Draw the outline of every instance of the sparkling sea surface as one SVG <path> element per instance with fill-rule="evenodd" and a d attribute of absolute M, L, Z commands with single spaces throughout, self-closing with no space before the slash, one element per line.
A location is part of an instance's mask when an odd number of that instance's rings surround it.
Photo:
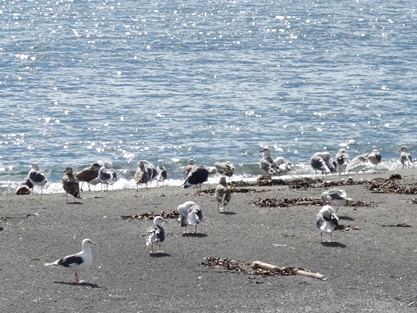
<path fill-rule="evenodd" d="M 256 177 L 261 174 L 259 167 L 260 149 L 264 144 L 273 148 L 272 157 L 283 156 L 293 163 L 293 175 L 314 175 L 308 161 L 313 153 L 326 150 L 335 155 L 340 148 L 345 148 L 351 157 L 378 149 L 384 157 L 380 169 L 400 169 L 398 148 L 406 144 L 412 154 L 416 151 L 417 69 L 417 13 L 414 1 L 252 1 L 112 1 L 108 0 L 64 1 L 2 0 L 0 4 L 0 130 L 0 187 L 13 187 L 25 177 L 32 162 L 37 161 L 49 177 L 50 184 L 46 192 L 63 192 L 60 183 L 65 167 L 69 165 L 78 170 L 97 160 L 110 160 L 121 177 L 115 188 L 134 188 L 133 176 L 139 160 L 144 159 L 155 164 L 159 158 L 165 161 L 171 185 L 180 184 L 184 176 L 183 171 L 188 159 L 193 158 L 198 163 L 213 167 L 215 161 L 232 161 L 236 167 L 236 179 Z"/>

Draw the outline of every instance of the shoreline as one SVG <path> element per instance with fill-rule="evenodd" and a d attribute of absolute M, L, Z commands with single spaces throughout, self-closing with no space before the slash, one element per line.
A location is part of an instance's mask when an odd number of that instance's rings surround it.
<path fill-rule="evenodd" d="M 259 207 L 253 204 L 257 199 L 319 197 L 324 188 L 295 189 L 287 186 L 247 187 L 253 191 L 234 193 L 226 215 L 219 213 L 213 194 L 194 195 L 195 188 L 185 189 L 176 186 L 137 190 L 132 189 L 84 192 L 78 204 L 66 204 L 64 193 L 25 196 L 9 195 L 0 203 L 0 233 L 3 256 L 0 267 L 4 280 L 1 290 L 0 309 L 7 311 L 32 312 L 179 312 L 300 312 L 358 312 L 367 310 L 371 312 L 414 312 L 417 301 L 414 274 L 416 246 L 417 222 L 413 200 L 416 195 L 376 193 L 366 188 L 366 184 L 343 186 L 351 199 L 369 202 L 370 206 L 346 206 L 338 210 L 341 224 L 351 226 L 351 230 L 336 230 L 333 235 L 334 243 L 320 243 L 320 237 L 314 226 L 315 216 L 322 206 L 307 204 L 300 204 L 284 207 Z M 143 236 L 152 221 L 121 217 L 150 212 L 170 212 L 189 199 L 202 206 L 204 219 L 196 235 L 183 236 L 177 221 L 171 217 L 165 226 L 167 236 L 162 248 L 165 253 L 159 256 L 150 255 Z M 260 261 L 280 266 L 304 268 L 325 275 L 326 281 L 300 276 L 276 277 L 254 276 L 201 265 L 206 257 L 228 258 L 242 262 Z M 60 269 L 45 268 L 42 264 L 79 251 L 84 237 L 99 243 L 93 250 L 93 263 L 90 269 L 79 275 L 89 284 L 77 285 L 73 283 L 73 273 Z M 343 176 L 343 180 L 352 177 L 355 181 L 388 178 L 393 174 L 401 174 L 403 184 L 411 186 L 416 185 L 417 169 Z M 335 175 L 322 179 L 328 181 L 338 181 L 342 177 Z M 216 185 L 203 184 L 203 191 Z"/>

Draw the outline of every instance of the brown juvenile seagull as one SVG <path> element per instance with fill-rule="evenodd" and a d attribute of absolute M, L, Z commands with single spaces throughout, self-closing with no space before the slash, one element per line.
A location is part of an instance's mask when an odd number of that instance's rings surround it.
<path fill-rule="evenodd" d="M 68 194 L 70 194 L 75 197 L 73 202 L 75 202 L 75 198 L 81 198 L 80 192 L 79 183 L 78 179 L 74 176 L 72 167 L 67 167 L 64 173 L 65 173 L 62 179 L 63 188 L 66 192 L 66 199 L 68 204 Z"/>
<path fill-rule="evenodd" d="M 102 162 L 98 161 L 91 164 L 90 166 L 83 169 L 75 174 L 75 176 L 78 180 L 80 182 L 87 182 L 89 191 L 90 191 L 90 182 L 97 178 L 98 177 L 98 173 L 102 166 Z"/>
<path fill-rule="evenodd" d="M 218 210 L 221 211 L 225 211 L 225 206 L 230 202 L 231 198 L 231 190 L 226 181 L 226 177 L 221 177 L 219 183 L 216 188 L 215 191 L 215 196 L 217 200 L 218 206 Z"/>

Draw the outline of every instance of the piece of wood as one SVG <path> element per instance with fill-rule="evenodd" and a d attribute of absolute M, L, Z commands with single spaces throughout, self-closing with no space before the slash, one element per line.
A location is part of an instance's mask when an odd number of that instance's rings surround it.
<path fill-rule="evenodd" d="M 287 268 L 285 267 L 281 267 L 266 263 L 259 261 L 253 261 L 250 266 L 253 268 L 259 268 L 265 270 L 272 271 L 276 270 L 283 271 Z M 315 273 L 300 269 L 296 268 L 294 268 L 294 273 L 297 275 L 301 275 L 318 279 L 323 280 L 328 280 L 323 275 L 319 273 Z"/>

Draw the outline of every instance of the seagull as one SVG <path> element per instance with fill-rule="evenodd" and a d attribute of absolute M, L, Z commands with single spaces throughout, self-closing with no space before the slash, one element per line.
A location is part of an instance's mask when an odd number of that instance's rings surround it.
<path fill-rule="evenodd" d="M 278 174 L 281 175 L 287 175 L 288 173 L 291 169 L 291 164 L 288 160 L 283 157 L 277 157 L 274 161 L 278 169 Z"/>
<path fill-rule="evenodd" d="M 220 179 L 219 183 L 215 189 L 215 196 L 218 203 L 218 209 L 219 211 L 223 211 L 225 210 L 225 206 L 230 202 L 231 198 L 231 190 L 226 181 L 226 179 L 223 175 Z"/>
<path fill-rule="evenodd" d="M 260 169 L 268 175 L 278 175 L 279 171 L 279 170 L 275 162 L 272 158 L 270 154 L 271 150 L 269 147 L 264 147 L 264 148 L 259 151 L 259 152 L 263 153 L 263 156 L 260 162 Z"/>
<path fill-rule="evenodd" d="M 203 217 L 201 207 L 194 202 L 192 201 L 188 201 L 178 206 L 177 211 L 179 212 L 180 216 L 178 219 L 179 222 L 181 227 L 186 227 L 189 225 L 193 225 L 195 226 L 194 233 L 195 234 L 197 230 L 197 225 L 201 223 L 203 219 Z M 186 233 L 186 230 L 183 232 Z"/>
<path fill-rule="evenodd" d="M 317 152 L 312 157 L 311 156 L 310 163 L 312 167 L 316 172 L 317 174 L 317 171 L 321 171 L 322 175 L 336 172 L 336 170 L 334 162 L 332 162 L 332 158 L 329 152 Z"/>
<path fill-rule="evenodd" d="M 164 166 L 164 162 L 161 160 L 159 160 L 157 161 L 158 165 L 156 168 L 157 175 L 156 179 L 157 183 L 158 186 L 158 182 L 162 182 L 163 187 L 164 186 L 164 182 L 167 178 L 167 171 L 165 167 Z"/>
<path fill-rule="evenodd" d="M 216 169 L 218 173 L 226 176 L 230 178 L 234 173 L 235 167 L 234 169 L 234 165 L 230 162 L 229 161 L 225 162 L 215 162 L 214 164 Z"/>
<path fill-rule="evenodd" d="M 191 187 L 193 185 L 197 185 L 197 190 L 198 188 L 201 193 L 201 187 L 202 183 L 206 182 L 210 173 L 204 166 L 200 165 L 193 165 L 190 170 L 188 175 L 185 180 L 182 186 L 184 189 L 187 188 Z"/>
<path fill-rule="evenodd" d="M 332 206 L 336 207 L 336 212 L 337 212 L 340 206 L 345 206 L 348 202 L 349 201 L 353 199 L 349 198 L 348 198 L 346 193 L 343 189 L 334 188 L 329 190 L 322 193 L 321 196 L 324 205 L 329 204 Z"/>
<path fill-rule="evenodd" d="M 322 208 L 318 213 L 316 217 L 315 227 L 320 233 L 321 243 L 322 241 L 322 234 L 325 232 L 330 233 L 330 241 L 332 241 L 332 232 L 338 224 L 339 219 L 334 210 L 330 205 L 326 205 L 322 207 Z"/>
<path fill-rule="evenodd" d="M 91 265 L 92 261 L 92 256 L 91 245 L 97 245 L 89 239 L 84 239 L 82 242 L 82 251 L 76 254 L 66 256 L 63 258 L 50 263 L 45 263 L 44 266 L 61 266 L 65 268 L 70 270 L 75 271 L 75 275 L 76 283 L 83 283 L 79 279 L 78 272 L 83 270 L 87 268 Z"/>
<path fill-rule="evenodd" d="M 189 159 L 187 163 L 187 166 L 185 168 L 186 174 L 188 175 L 193 167 L 194 167 L 195 164 L 193 159 Z"/>
<path fill-rule="evenodd" d="M 148 162 L 144 160 L 140 160 L 138 163 L 138 167 L 135 174 L 135 181 L 138 189 L 139 184 L 145 184 L 147 189 L 148 188 L 151 181 L 156 173 L 156 169 L 152 166 Z M 155 174 L 154 172 L 155 169 Z"/>
<path fill-rule="evenodd" d="M 336 156 L 337 168 L 339 175 L 341 175 L 343 171 L 343 173 L 345 173 L 348 163 L 349 165 L 350 159 L 348 152 L 347 154 L 345 149 L 340 149 Z"/>
<path fill-rule="evenodd" d="M 406 146 L 402 146 L 400 150 L 397 152 L 400 152 L 400 160 L 403 166 L 403 170 L 405 167 L 407 163 L 407 167 L 410 168 L 412 161 L 412 157 L 410 153 L 408 151 L 408 147 Z"/>
<path fill-rule="evenodd" d="M 381 161 L 382 157 L 378 150 L 374 149 L 373 151 L 366 156 L 366 159 L 370 161 L 371 163 L 375 165 L 375 171 L 377 170 L 377 166 Z"/>
<path fill-rule="evenodd" d="M 44 172 L 39 169 L 39 164 L 36 162 L 35 162 L 31 164 L 30 170 L 28 174 L 29 181 L 33 184 L 33 191 L 35 186 L 40 186 L 41 188 L 41 195 L 43 192 L 43 186 L 45 186 L 48 181 L 48 180 Z"/>
<path fill-rule="evenodd" d="M 75 176 L 78 180 L 78 181 L 83 183 L 87 181 L 89 191 L 91 190 L 90 188 L 90 184 L 93 180 L 97 179 L 99 171 L 104 164 L 100 161 L 99 161 L 92 163 L 90 166 L 83 169 L 75 174 Z"/>
<path fill-rule="evenodd" d="M 33 184 L 32 183 L 28 177 L 27 177 L 17 186 L 16 190 L 16 194 L 19 195 L 25 195 L 30 194 L 33 188 Z"/>
<path fill-rule="evenodd" d="M 105 161 L 100 169 L 98 173 L 98 181 L 103 185 L 105 185 L 105 191 L 108 191 L 108 185 L 111 185 L 115 183 L 118 179 L 117 174 L 113 167 L 112 163 L 108 161 Z"/>
<path fill-rule="evenodd" d="M 64 173 L 62 180 L 63 189 L 65 190 L 66 194 L 66 200 L 68 204 L 68 194 L 70 194 L 74 197 L 74 201 L 75 203 L 75 198 L 81 198 L 80 192 L 80 188 L 78 179 L 74 176 L 72 167 L 67 167 Z"/>
<path fill-rule="evenodd" d="M 154 248 L 154 244 L 158 244 L 159 245 L 159 249 L 161 249 L 161 244 L 165 239 L 165 232 L 163 227 L 163 223 L 166 221 L 160 216 L 156 216 L 153 221 L 153 225 L 148 228 L 147 230 L 147 234 L 146 245 L 151 245 L 152 253 L 155 253 Z M 163 252 L 159 250 L 155 252 Z"/>

